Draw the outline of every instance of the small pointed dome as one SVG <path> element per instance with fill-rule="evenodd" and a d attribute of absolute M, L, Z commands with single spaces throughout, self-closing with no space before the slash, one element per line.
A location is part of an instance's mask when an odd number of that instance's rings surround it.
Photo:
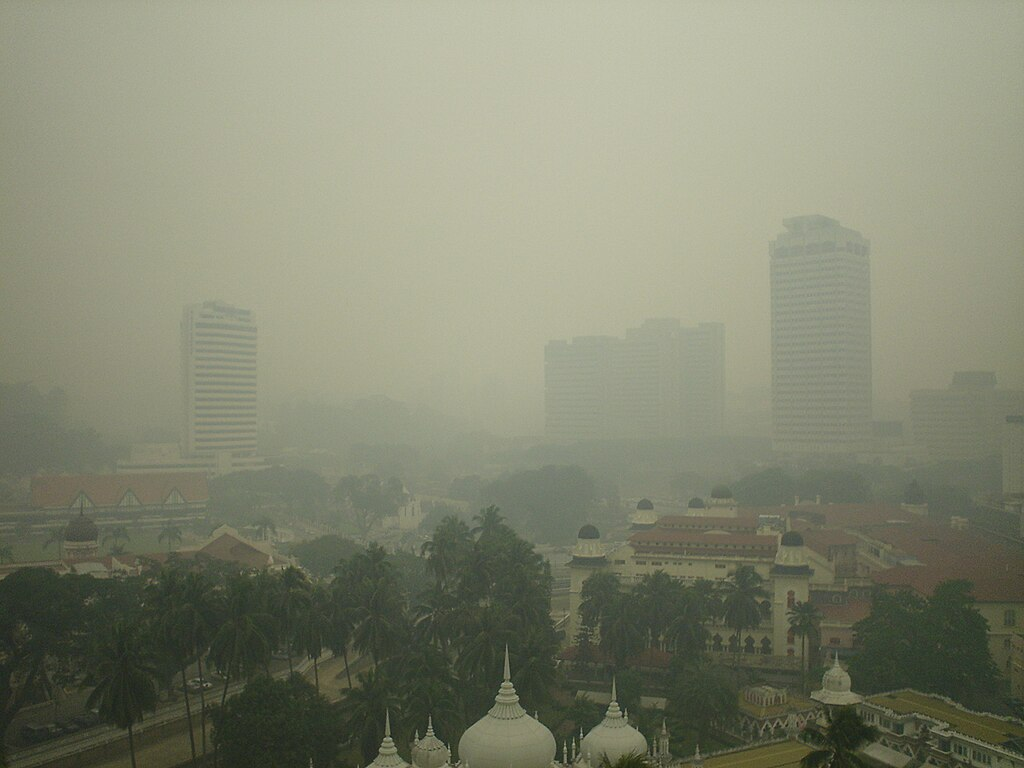
<path fill-rule="evenodd" d="M 428 718 L 428 723 L 426 733 L 423 739 L 417 739 L 412 748 L 412 765 L 416 768 L 442 768 L 447 765 L 450 758 L 450 752 L 444 743 L 436 737 L 432 725 L 432 718 Z"/>
<path fill-rule="evenodd" d="M 643 735 L 629 724 L 627 719 L 623 714 L 616 699 L 616 684 L 613 678 L 611 701 L 607 710 L 604 720 L 592 729 L 583 740 L 581 748 L 584 753 L 592 756 L 599 762 L 605 757 L 612 763 L 622 757 L 635 754 L 647 755 L 648 745 Z"/>
<path fill-rule="evenodd" d="M 518 696 L 511 681 L 508 650 L 506 646 L 504 677 L 493 706 L 486 716 L 477 721 L 465 731 L 459 743 L 458 752 L 462 765 L 467 765 L 471 768 L 549 768 L 555 757 L 556 749 L 555 739 L 550 730 L 527 713 L 520 705 Z"/>
<path fill-rule="evenodd" d="M 864 699 L 857 694 L 852 692 L 852 683 L 850 675 L 841 667 L 836 651 L 833 666 L 824 673 L 822 679 L 822 689 L 811 693 L 811 698 L 824 704 L 828 705 L 845 706 L 860 703 Z"/>
<path fill-rule="evenodd" d="M 652 528 L 657 524 L 658 518 L 653 502 L 649 499 L 643 498 L 638 503 L 635 511 L 630 519 L 632 529 L 648 529 Z"/>
<path fill-rule="evenodd" d="M 386 715 L 385 728 L 385 734 L 380 747 L 378 755 L 373 761 L 368 768 L 411 768 L 410 764 L 404 761 L 399 755 L 395 744 L 391 736 L 390 719 L 389 711 Z"/>

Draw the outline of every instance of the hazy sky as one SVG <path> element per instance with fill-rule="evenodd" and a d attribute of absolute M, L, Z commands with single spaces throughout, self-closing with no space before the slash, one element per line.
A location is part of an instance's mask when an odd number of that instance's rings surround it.
<path fill-rule="evenodd" d="M 903 400 L 912 388 L 946 386 L 955 368 L 995 369 L 1003 386 L 1024 387 L 1024 3 L 712 2 L 619 3 L 31 2 L 0 3 L 0 380 L 63 386 L 89 417 L 118 425 L 173 423 L 179 409 L 179 322 L 183 304 L 217 297 L 259 313 L 263 403 L 304 392 L 338 399 L 369 394 L 463 404 L 470 417 L 540 431 L 545 341 L 577 335 L 615 334 L 657 315 L 726 323 L 728 389 L 764 388 L 769 382 L 768 244 L 788 216 L 817 213 L 834 217 L 872 240 L 875 396 Z"/>

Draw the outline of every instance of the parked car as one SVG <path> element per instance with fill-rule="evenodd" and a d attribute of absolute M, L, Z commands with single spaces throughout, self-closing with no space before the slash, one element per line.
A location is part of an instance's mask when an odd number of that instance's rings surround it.
<path fill-rule="evenodd" d="M 189 680 L 186 685 L 186 690 L 189 692 L 198 692 L 201 690 L 210 690 L 214 685 L 208 680 L 196 677 Z"/>
<path fill-rule="evenodd" d="M 62 718 L 57 720 L 55 724 L 62 734 L 68 734 L 75 733 L 82 730 L 82 726 L 72 717 Z"/>

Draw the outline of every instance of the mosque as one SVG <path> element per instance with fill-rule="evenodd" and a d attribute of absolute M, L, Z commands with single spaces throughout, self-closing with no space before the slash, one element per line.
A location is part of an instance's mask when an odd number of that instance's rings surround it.
<path fill-rule="evenodd" d="M 506 648 L 504 666 L 504 678 L 489 712 L 465 731 L 458 745 L 458 760 L 453 762 L 451 751 L 436 735 L 429 720 L 425 737 L 413 740 L 410 765 L 400 756 L 390 733 L 390 721 L 386 722 L 385 735 L 377 757 L 368 768 L 598 768 L 606 757 L 611 763 L 626 755 L 645 755 L 652 766 L 676 765 L 669 754 L 669 737 L 665 726 L 650 747 L 644 736 L 629 724 L 627 714 L 619 706 L 613 681 L 611 701 L 603 720 L 586 734 L 565 742 L 559 748 L 551 731 L 521 706 L 511 679 L 508 652 Z"/>

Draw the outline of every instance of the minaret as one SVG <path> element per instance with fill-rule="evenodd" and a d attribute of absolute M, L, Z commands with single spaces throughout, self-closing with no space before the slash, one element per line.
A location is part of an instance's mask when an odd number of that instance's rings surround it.
<path fill-rule="evenodd" d="M 667 764 L 670 757 L 669 744 L 669 734 L 667 730 L 667 724 L 665 719 L 663 719 L 662 727 L 657 739 L 658 751 L 662 764 Z"/>
<path fill-rule="evenodd" d="M 389 711 L 386 711 L 385 734 L 380 747 L 378 755 L 368 768 L 411 768 L 410 764 L 404 761 L 399 755 L 395 744 L 391 736 L 390 717 Z"/>

